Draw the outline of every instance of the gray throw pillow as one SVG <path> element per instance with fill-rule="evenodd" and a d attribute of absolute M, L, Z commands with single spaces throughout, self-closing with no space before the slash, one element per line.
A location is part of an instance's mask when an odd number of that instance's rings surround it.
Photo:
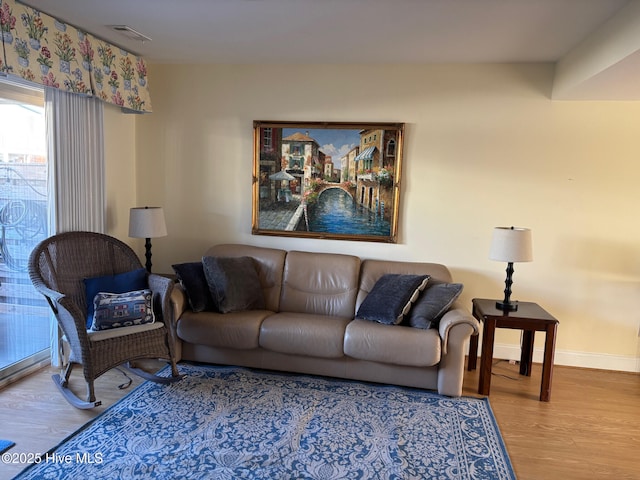
<path fill-rule="evenodd" d="M 401 323 L 403 318 L 409 311 L 413 302 L 417 299 L 420 292 L 425 288 L 430 277 L 425 275 L 384 274 L 377 282 L 359 307 L 356 318 L 375 321 L 380 323 L 392 325 Z"/>
<path fill-rule="evenodd" d="M 259 278 L 252 257 L 215 257 L 207 256 L 202 259 L 204 272 L 215 307 L 221 313 L 246 310 L 261 309 L 266 308 Z"/>
<path fill-rule="evenodd" d="M 438 327 L 440 319 L 458 297 L 463 289 L 463 285 L 458 283 L 438 283 L 429 286 L 422 292 L 409 313 L 407 323 L 412 327 L 425 329 Z"/>
<path fill-rule="evenodd" d="M 204 272 L 203 262 L 199 261 L 172 265 L 178 279 L 186 291 L 189 303 L 193 312 L 214 311 L 214 304 Z"/>

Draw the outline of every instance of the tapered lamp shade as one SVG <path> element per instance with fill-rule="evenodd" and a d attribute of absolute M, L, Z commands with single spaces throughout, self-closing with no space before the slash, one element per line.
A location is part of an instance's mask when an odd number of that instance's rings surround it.
<path fill-rule="evenodd" d="M 532 241 L 531 230 L 527 228 L 511 227 L 496 227 L 493 232 L 493 237 L 489 257 L 491 260 L 508 262 L 529 262 L 533 260 L 532 249 Z"/>
<path fill-rule="evenodd" d="M 137 207 L 130 209 L 129 230 L 129 237 L 136 238 L 154 238 L 167 236 L 167 232 L 163 209 L 162 207 Z"/>
<path fill-rule="evenodd" d="M 507 262 L 506 278 L 505 283 L 504 297 L 503 301 L 496 302 L 496 307 L 505 311 L 513 311 L 517 310 L 518 306 L 517 302 L 512 302 L 510 298 L 511 294 L 511 287 L 513 283 L 512 277 L 514 272 L 513 263 L 520 262 L 529 262 L 533 260 L 531 230 L 527 228 L 509 227 L 496 227 L 493 232 L 493 237 L 489 257 L 491 260 Z"/>
<path fill-rule="evenodd" d="M 151 272 L 152 263 L 151 243 L 150 239 L 160 237 L 167 236 L 167 232 L 164 215 L 162 207 L 136 207 L 130 209 L 129 230 L 129 237 L 138 238 L 146 238 L 145 245 L 146 268 L 148 272 Z"/>

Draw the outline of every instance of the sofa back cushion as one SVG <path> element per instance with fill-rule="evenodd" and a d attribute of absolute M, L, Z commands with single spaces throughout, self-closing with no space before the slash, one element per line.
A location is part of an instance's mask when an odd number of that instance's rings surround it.
<path fill-rule="evenodd" d="M 355 304 L 358 291 L 358 280 L 361 262 L 358 257 L 349 255 L 290 251 L 286 256 L 280 304 L 280 311 L 327 315 L 348 318 L 353 318 L 355 314 Z"/>
<path fill-rule="evenodd" d="M 400 274 L 423 275 L 429 275 L 430 277 L 427 287 L 432 283 L 449 283 L 453 280 L 447 267 L 443 265 L 434 263 L 406 262 L 375 260 L 367 259 L 362 262 L 359 287 L 356 303 L 357 310 L 366 297 L 375 285 L 379 278 L 386 274 Z"/>
<path fill-rule="evenodd" d="M 204 256 L 231 257 L 252 257 L 256 268 L 264 296 L 265 308 L 271 311 L 279 311 L 279 305 L 286 251 L 282 250 L 237 244 L 221 244 L 211 247 L 206 251 Z"/>

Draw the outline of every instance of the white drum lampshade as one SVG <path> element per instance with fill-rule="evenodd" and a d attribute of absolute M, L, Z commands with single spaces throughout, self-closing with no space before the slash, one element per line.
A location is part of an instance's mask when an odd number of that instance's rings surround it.
<path fill-rule="evenodd" d="M 510 300 L 511 292 L 512 278 L 514 270 L 513 263 L 520 262 L 529 262 L 533 260 L 532 249 L 532 239 L 531 230 L 527 228 L 513 227 L 496 227 L 493 232 L 493 236 L 489 255 L 489 259 L 497 261 L 507 262 L 507 276 L 505 281 L 504 300 L 501 302 L 496 302 L 496 307 L 505 311 L 515 311 L 518 307 L 517 303 Z"/>
<path fill-rule="evenodd" d="M 155 238 L 167 236 L 167 232 L 163 209 L 162 207 L 135 207 L 130 209 L 129 228 L 129 237 L 136 238 L 145 238 L 145 246 L 146 268 L 148 272 L 151 272 L 151 238 Z"/>

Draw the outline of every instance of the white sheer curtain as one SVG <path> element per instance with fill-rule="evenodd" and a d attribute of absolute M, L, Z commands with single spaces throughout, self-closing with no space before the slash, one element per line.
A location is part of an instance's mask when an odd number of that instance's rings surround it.
<path fill-rule="evenodd" d="M 103 233 L 105 229 L 105 211 L 106 207 L 104 177 L 103 103 L 96 98 L 67 93 L 57 89 L 45 88 L 45 104 L 49 169 L 50 194 L 53 216 L 51 223 L 51 232 L 59 233 L 72 230 L 83 230 Z"/>
<path fill-rule="evenodd" d="M 50 234 L 60 233 L 73 230 L 81 230 L 105 233 L 106 201 L 104 178 L 104 154 L 103 105 L 101 101 L 95 98 L 72 94 L 53 88 L 45 88 L 45 109 L 47 136 L 49 171 L 49 201 L 50 209 L 49 230 Z M 61 364 L 60 351 L 60 336 L 57 324 L 53 318 L 51 329 L 51 363 L 57 366 Z"/>

